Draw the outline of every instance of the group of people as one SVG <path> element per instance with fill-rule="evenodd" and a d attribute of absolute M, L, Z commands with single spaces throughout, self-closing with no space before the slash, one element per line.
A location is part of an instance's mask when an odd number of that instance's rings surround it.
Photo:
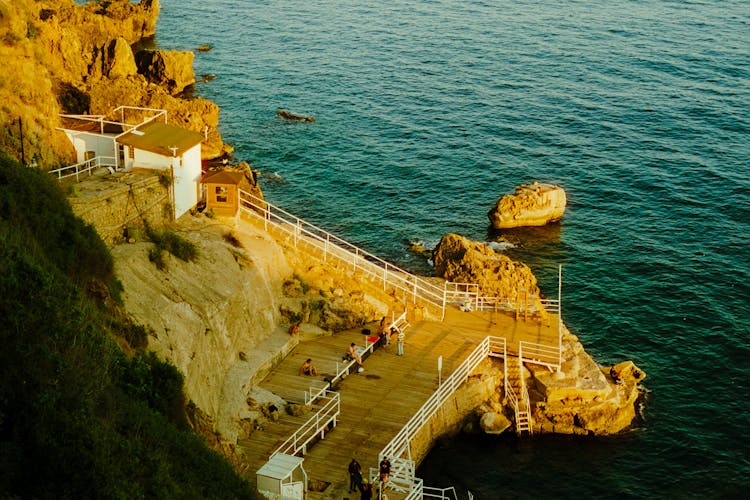
<path fill-rule="evenodd" d="M 383 347 L 387 349 L 391 342 L 391 338 L 395 336 L 397 343 L 397 353 L 400 357 L 404 355 L 404 347 L 405 335 L 403 331 L 395 325 L 391 326 L 387 331 L 385 316 L 380 321 L 379 328 L 377 333 L 379 338 L 378 342 Z M 361 355 L 353 341 L 348 347 L 344 358 L 350 359 L 355 361 L 357 365 L 357 371 L 360 373 L 364 371 Z M 318 376 L 318 370 L 312 363 L 312 359 L 308 358 L 299 368 L 299 375 Z M 298 335 L 300 323 L 297 323 L 290 326 L 289 331 L 290 335 Z"/>
<path fill-rule="evenodd" d="M 362 479 L 361 466 L 354 457 L 349 464 L 348 469 L 350 479 L 349 490 L 349 494 L 358 490 L 361 494 L 361 500 L 372 500 L 373 490 L 373 486 L 366 478 Z M 390 475 L 391 465 L 388 458 L 385 456 L 379 465 L 379 472 L 381 493 L 380 498 L 384 498 L 383 491 Z"/>
<path fill-rule="evenodd" d="M 346 352 L 346 357 L 350 358 L 356 362 L 358 366 L 358 372 L 360 373 L 364 371 L 362 360 L 361 356 L 357 349 L 356 345 L 353 341 L 349 346 Z M 307 358 L 302 364 L 299 369 L 299 375 L 314 376 L 318 376 L 318 370 L 313 364 L 311 358 Z"/>
<path fill-rule="evenodd" d="M 379 338 L 379 342 L 381 346 L 387 349 L 391 342 L 392 337 L 396 336 L 397 346 L 397 354 L 401 357 L 404 353 L 404 344 L 405 336 L 403 331 L 395 325 L 391 326 L 387 332 L 386 329 L 386 317 L 383 317 L 380 322 L 379 328 L 377 333 Z"/>

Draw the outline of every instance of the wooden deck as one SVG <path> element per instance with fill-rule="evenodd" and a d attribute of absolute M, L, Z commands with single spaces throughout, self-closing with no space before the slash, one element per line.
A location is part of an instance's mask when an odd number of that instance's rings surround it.
<path fill-rule="evenodd" d="M 491 335 L 505 337 L 510 355 L 518 352 L 518 341 L 528 341 L 550 345 L 558 345 L 557 317 L 550 314 L 549 325 L 530 319 L 517 321 L 511 312 L 463 312 L 449 308 L 443 322 L 423 321 L 413 324 L 406 330 L 405 356 L 397 356 L 395 343 L 385 349 L 378 349 L 364 362 L 365 372 L 348 376 L 339 386 L 341 413 L 337 426 L 310 448 L 305 456 L 304 466 L 309 478 L 331 483 L 322 493 L 310 493 L 308 498 L 359 498 L 358 494 L 349 495 L 347 466 L 353 456 L 359 461 L 365 474 L 372 467 L 377 466 L 379 451 L 386 445 L 427 399 L 438 385 L 437 359 L 443 355 L 443 377 L 447 377 L 485 336 Z M 363 346 L 363 335 L 358 330 L 301 342 L 259 385 L 289 401 L 303 402 L 305 390 L 311 385 L 324 386 L 323 377 L 334 372 L 347 346 L 353 341 Z M 267 461 L 271 453 L 310 416 L 294 417 L 284 414 L 278 422 L 270 423 L 237 444 L 247 457 L 250 482 L 255 483 L 254 473 Z M 307 357 L 312 358 L 320 373 L 318 377 L 298 376 L 298 368 Z"/>

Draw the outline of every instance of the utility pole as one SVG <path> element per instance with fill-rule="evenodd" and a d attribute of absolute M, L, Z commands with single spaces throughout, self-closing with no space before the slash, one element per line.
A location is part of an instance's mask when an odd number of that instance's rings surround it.
<path fill-rule="evenodd" d="M 21 148 L 21 161 L 24 166 L 26 164 L 25 159 L 25 152 L 24 147 L 23 132 L 22 119 L 20 116 L 18 120 L 20 136 Z"/>

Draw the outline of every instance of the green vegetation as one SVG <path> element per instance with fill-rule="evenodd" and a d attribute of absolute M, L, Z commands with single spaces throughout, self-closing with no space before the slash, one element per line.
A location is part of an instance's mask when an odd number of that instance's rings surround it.
<path fill-rule="evenodd" d="M 186 428 L 181 376 L 176 368 L 143 351 L 129 358 L 113 340 L 113 332 L 143 345 L 147 330 L 123 322 L 114 308 L 121 287 L 114 277 L 111 256 L 92 228 L 73 216 L 63 195 L 51 179 L 38 170 L 25 168 L 13 161 L 0 156 L 0 378 L 0 497 L 22 498 L 250 498 L 249 487 L 220 456 L 207 448 L 201 439 Z"/>
<path fill-rule="evenodd" d="M 149 229 L 146 230 L 149 238 L 156 246 L 149 251 L 149 260 L 155 264 L 160 271 L 166 269 L 166 263 L 164 259 L 164 253 L 167 252 L 184 261 L 189 262 L 195 260 L 198 253 L 197 246 L 174 231 L 169 229 L 159 230 Z"/>

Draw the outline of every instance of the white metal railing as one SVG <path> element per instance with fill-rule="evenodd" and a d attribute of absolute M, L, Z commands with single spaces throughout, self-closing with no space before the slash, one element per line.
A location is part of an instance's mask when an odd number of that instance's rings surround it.
<path fill-rule="evenodd" d="M 303 242 L 321 251 L 323 260 L 336 259 L 378 281 L 382 281 L 384 289 L 389 286 L 402 291 L 415 302 L 419 299 L 444 311 L 445 303 L 445 290 L 424 278 L 412 274 L 360 248 L 261 199 L 240 189 L 240 207 L 243 212 L 263 218 L 266 229 L 270 223 L 291 236 L 295 246 Z"/>
<path fill-rule="evenodd" d="M 338 417 L 340 413 L 340 397 L 339 393 L 327 390 L 321 398 L 326 402 L 282 444 L 271 456 L 280 453 L 291 455 L 295 455 L 300 452 L 303 456 L 307 451 L 307 447 L 310 442 L 317 437 L 324 438 L 325 432 L 329 425 L 335 426 Z"/>
<path fill-rule="evenodd" d="M 495 349 L 502 347 L 503 357 L 506 358 L 506 342 L 503 337 L 488 337 L 481 341 L 477 346 L 439 387 L 402 428 L 390 442 L 380 451 L 379 460 L 384 457 L 401 458 L 406 454 L 408 459 L 410 452 L 410 442 L 439 409 L 442 405 L 465 380 L 470 374 L 491 352 L 491 346 Z"/>
<path fill-rule="evenodd" d="M 523 302 L 519 298 L 482 296 L 477 283 L 461 283 L 444 281 L 442 288 L 424 278 L 412 274 L 310 223 L 243 190 L 239 190 L 240 211 L 263 219 L 265 229 L 272 225 L 292 237 L 295 248 L 301 241 L 322 252 L 322 260 L 335 259 L 365 274 L 374 280 L 382 282 L 384 289 L 390 286 L 403 292 L 415 302 L 419 299 L 439 309 L 444 317 L 446 304 L 465 305 L 469 303 L 473 310 L 515 310 L 526 313 L 539 312 L 544 315 L 551 313 L 558 315 L 558 330 L 560 328 L 561 300 L 541 299 L 537 296 L 524 296 Z M 561 293 L 560 276 L 558 282 L 558 293 Z"/>
<path fill-rule="evenodd" d="M 512 386 L 512 384 L 508 383 L 506 378 L 505 385 L 506 396 L 510 403 L 514 411 L 515 421 L 517 425 L 520 420 L 520 410 L 518 398 Z"/>
<path fill-rule="evenodd" d="M 163 115 L 165 123 L 167 122 L 167 111 L 163 109 L 141 107 L 129 106 L 119 106 L 111 112 L 116 115 L 119 111 L 120 117 L 120 121 L 111 120 L 105 119 L 105 115 L 88 115 L 60 114 L 60 117 L 87 122 L 95 123 L 99 125 L 99 134 L 105 135 L 105 125 L 114 125 L 121 128 L 123 131 L 115 136 L 118 137 L 125 134 L 138 127 L 155 120 Z M 126 122 L 125 117 L 126 111 L 137 111 L 146 114 L 151 113 L 151 116 L 147 116 L 136 123 L 132 123 Z"/>
<path fill-rule="evenodd" d="M 422 498 L 434 498 L 444 500 L 458 500 L 458 496 L 454 487 L 442 488 L 431 487 L 423 486 L 423 493 Z"/>
<path fill-rule="evenodd" d="M 68 166 L 57 169 L 51 170 L 47 173 L 54 176 L 59 180 L 75 176 L 77 182 L 81 174 L 87 174 L 90 176 L 93 170 L 100 167 L 117 167 L 116 157 L 96 156 L 96 157 Z"/>
<path fill-rule="evenodd" d="M 519 341 L 519 357 L 521 361 L 546 366 L 552 369 L 560 369 L 561 346 L 546 345 L 527 341 Z"/>
<path fill-rule="evenodd" d="M 422 498 L 428 496 L 422 480 L 414 476 L 413 462 L 411 458 L 410 443 L 416 435 L 429 421 L 439 409 L 485 358 L 491 355 L 502 355 L 503 359 L 507 361 L 507 347 L 505 338 L 488 336 L 474 349 L 428 399 L 379 454 L 379 461 L 388 456 L 392 464 L 387 488 L 407 493 L 406 498 Z M 436 487 L 430 491 L 439 491 Z"/>

